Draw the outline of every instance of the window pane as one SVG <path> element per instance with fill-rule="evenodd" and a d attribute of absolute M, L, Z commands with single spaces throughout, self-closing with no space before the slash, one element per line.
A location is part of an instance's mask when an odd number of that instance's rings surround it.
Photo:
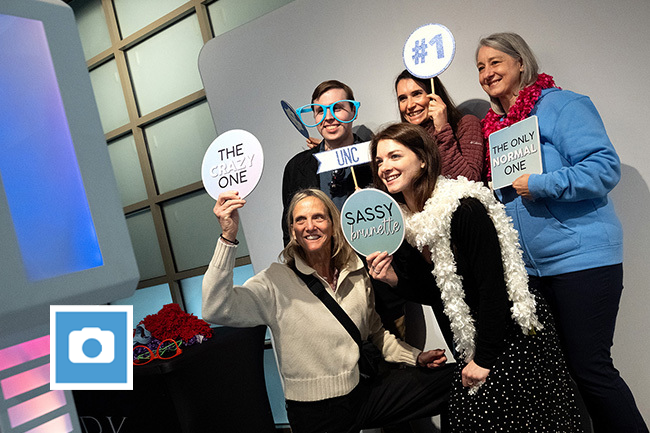
<path fill-rule="evenodd" d="M 250 21 L 293 1 L 293 0 L 220 0 L 209 5 L 208 10 L 215 37 Z"/>
<path fill-rule="evenodd" d="M 118 22 L 122 37 L 125 38 L 185 3 L 188 0 L 113 0 L 115 8 Z"/>
<path fill-rule="evenodd" d="M 101 4 L 101 0 L 73 0 L 69 4 L 73 9 L 81 40 L 86 61 L 87 60 L 97 55 L 111 46 L 105 15 Z"/>
<path fill-rule="evenodd" d="M 189 278 L 179 281 L 180 287 L 185 307 L 185 311 L 189 314 L 193 314 L 202 319 L 202 288 L 203 274 L 198 276 Z"/>
<path fill-rule="evenodd" d="M 216 201 L 202 190 L 170 201 L 163 205 L 163 212 L 176 265 L 179 271 L 207 265 L 212 257 L 218 237 L 221 232 L 218 222 L 212 210 Z M 240 243 L 236 254 L 240 257 L 249 255 L 242 228 L 240 223 L 238 238 Z"/>
<path fill-rule="evenodd" d="M 146 199 L 147 195 L 133 136 L 129 135 L 121 139 L 111 142 L 108 146 L 109 154 L 117 182 L 123 206 L 127 206 Z"/>
<path fill-rule="evenodd" d="M 205 152 L 217 135 L 214 126 L 207 102 L 204 102 L 146 128 L 145 132 L 158 188 L 160 194 L 201 180 L 201 165 Z"/>
<path fill-rule="evenodd" d="M 129 119 L 115 59 L 89 72 L 99 112 L 104 134 L 128 123 Z"/>
<path fill-rule="evenodd" d="M 163 284 L 137 290 L 131 297 L 111 302 L 114 305 L 133 305 L 133 329 L 142 319 L 148 315 L 158 313 L 163 306 L 173 302 L 168 284 Z"/>
<path fill-rule="evenodd" d="M 186 310 L 187 313 L 196 315 L 197 317 L 202 318 L 202 287 L 203 275 L 198 276 L 179 281 Z M 249 265 L 240 266 L 235 268 L 233 281 L 235 285 L 241 285 L 247 280 L 252 277 L 254 273 L 252 265 L 248 264 Z"/>
<path fill-rule="evenodd" d="M 159 245 L 154 227 L 153 218 L 149 209 L 126 215 L 126 220 L 140 274 L 140 279 L 143 280 L 164 275 L 165 272 Z"/>
<path fill-rule="evenodd" d="M 203 44 L 196 15 L 191 15 L 169 28 L 127 51 L 127 58 L 138 104 L 142 116 L 153 111 L 203 88 L 198 69 L 198 56 Z"/>
<path fill-rule="evenodd" d="M 268 397 L 270 403 L 275 424 L 278 425 L 288 425 L 288 420 L 285 407 L 285 400 L 282 385 L 281 378 L 279 374 L 275 356 L 272 349 L 264 350 L 264 365 L 265 379 Z"/>

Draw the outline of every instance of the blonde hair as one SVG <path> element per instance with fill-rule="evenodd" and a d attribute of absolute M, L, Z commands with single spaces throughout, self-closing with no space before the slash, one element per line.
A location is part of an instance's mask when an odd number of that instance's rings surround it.
<path fill-rule="evenodd" d="M 302 260 L 306 261 L 306 257 L 303 249 L 293 234 L 293 213 L 298 203 L 303 200 L 309 197 L 314 197 L 320 200 L 324 205 L 328 212 L 328 216 L 332 224 L 332 232 L 331 257 L 335 268 L 341 270 L 348 266 L 355 253 L 344 237 L 340 220 L 340 213 L 336 206 L 332 201 L 325 193 L 318 189 L 312 188 L 298 191 L 293 197 L 288 207 L 286 218 L 286 223 L 291 235 L 290 241 L 282 251 L 279 256 L 279 260 L 292 267 L 295 265 L 295 257 L 299 256 Z"/>

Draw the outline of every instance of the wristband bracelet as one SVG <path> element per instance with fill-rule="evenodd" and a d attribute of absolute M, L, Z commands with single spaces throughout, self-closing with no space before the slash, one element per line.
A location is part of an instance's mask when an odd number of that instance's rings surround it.
<path fill-rule="evenodd" d="M 233 245 L 238 245 L 239 243 L 239 241 L 237 239 L 233 240 L 228 239 L 223 236 L 221 233 L 220 238 L 229 243 Z"/>

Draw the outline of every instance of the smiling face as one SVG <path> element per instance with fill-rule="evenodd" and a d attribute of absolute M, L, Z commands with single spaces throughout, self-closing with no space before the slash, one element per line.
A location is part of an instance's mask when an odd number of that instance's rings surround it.
<path fill-rule="evenodd" d="M 292 235 L 305 253 L 309 263 L 313 257 L 328 256 L 331 254 L 331 250 L 333 231 L 333 225 L 327 209 L 325 205 L 319 198 L 312 196 L 308 196 L 297 203 L 293 211 L 292 218 Z"/>
<path fill-rule="evenodd" d="M 410 149 L 406 146 L 392 139 L 384 139 L 377 142 L 376 162 L 378 169 L 378 175 L 390 194 L 402 193 L 408 206 L 413 194 L 413 185 L 420 175 L 426 164 Z"/>
<path fill-rule="evenodd" d="M 347 145 L 353 144 L 354 140 L 352 130 L 352 123 L 342 123 L 335 119 L 329 110 L 327 110 L 326 117 L 316 128 L 325 140 L 329 149 L 332 149 Z M 325 92 L 312 102 L 317 104 L 328 105 L 340 100 L 350 99 L 344 89 L 338 88 L 334 88 Z M 355 107 L 349 107 L 353 110 Z"/>
<path fill-rule="evenodd" d="M 400 112 L 405 120 L 410 123 L 419 125 L 427 119 L 429 114 L 428 110 L 430 99 L 427 95 L 426 91 L 415 81 L 409 78 L 406 78 L 399 81 L 396 86 L 397 97 Z"/>
<path fill-rule="evenodd" d="M 498 50 L 487 46 L 484 46 L 479 49 L 477 57 L 477 66 L 479 74 L 479 82 L 485 92 L 492 98 L 498 99 L 506 112 L 515 102 L 519 92 L 520 78 L 523 67 L 522 62 Z"/>

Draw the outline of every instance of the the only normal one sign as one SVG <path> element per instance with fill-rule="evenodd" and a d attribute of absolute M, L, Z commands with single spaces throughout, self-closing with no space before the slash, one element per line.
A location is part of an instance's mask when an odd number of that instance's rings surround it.
<path fill-rule="evenodd" d="M 492 175 L 493 188 L 498 189 L 512 184 L 515 179 L 524 174 L 539 174 L 543 172 L 538 121 L 537 116 L 532 116 L 489 135 L 490 164 Z"/>

